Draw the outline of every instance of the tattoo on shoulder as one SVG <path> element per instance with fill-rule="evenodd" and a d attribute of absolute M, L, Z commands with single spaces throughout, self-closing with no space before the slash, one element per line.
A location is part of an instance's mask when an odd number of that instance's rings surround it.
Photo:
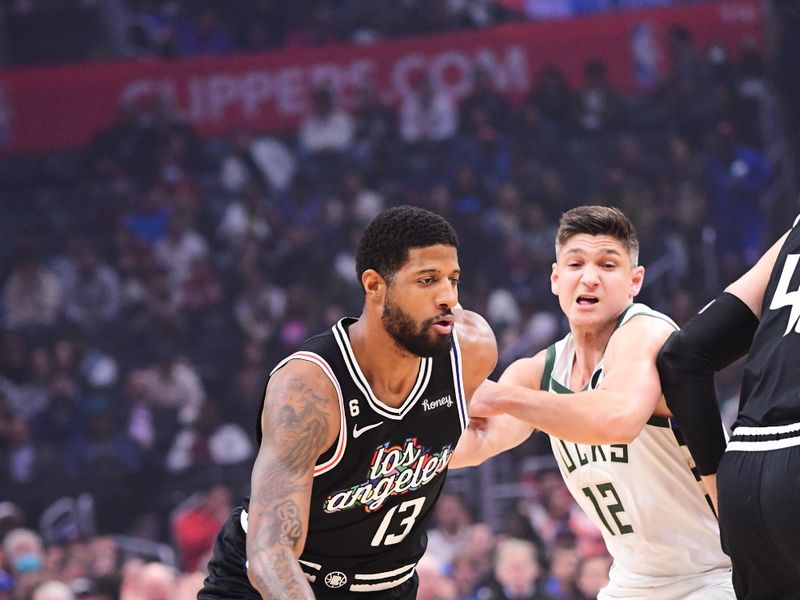
<path fill-rule="evenodd" d="M 265 403 L 266 417 L 271 424 L 270 429 L 280 436 L 280 442 L 276 447 L 277 461 L 267 464 L 260 476 L 270 481 L 271 494 L 273 498 L 282 498 L 290 495 L 302 487 L 296 477 L 324 451 L 323 445 L 328 437 L 329 432 L 327 399 L 315 392 L 302 378 L 294 377 L 272 392 L 280 401 Z"/>

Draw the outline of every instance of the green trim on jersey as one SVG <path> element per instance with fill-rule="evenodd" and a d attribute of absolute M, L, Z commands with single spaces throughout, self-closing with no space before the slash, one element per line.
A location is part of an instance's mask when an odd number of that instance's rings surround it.
<path fill-rule="evenodd" d="M 540 386 L 542 390 L 562 394 L 571 394 L 575 392 L 552 377 L 556 359 L 556 343 L 548 346 L 546 351 L 545 366 L 542 376 Z M 644 311 L 638 312 L 630 317 L 630 320 L 640 315 L 646 316 L 662 320 L 677 329 L 675 322 L 665 315 L 653 311 L 649 307 L 645 307 Z M 653 415 L 647 420 L 646 425 L 663 428 L 671 428 L 670 418 L 666 417 Z M 614 332 L 620 327 L 631 309 L 637 306 L 643 306 L 636 303 L 631 303 L 618 317 Z M 593 374 L 582 391 L 588 391 L 591 381 L 595 374 Z"/>
<path fill-rule="evenodd" d="M 546 351 L 546 361 L 540 384 L 540 389 L 546 391 L 550 391 L 550 385 L 549 385 L 556 358 L 556 353 L 555 344 L 551 344 Z"/>

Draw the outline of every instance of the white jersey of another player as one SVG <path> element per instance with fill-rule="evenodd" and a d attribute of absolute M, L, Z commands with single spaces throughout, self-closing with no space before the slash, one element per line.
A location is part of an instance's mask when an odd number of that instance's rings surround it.
<path fill-rule="evenodd" d="M 733 598 L 729 560 L 720 547 L 718 522 L 687 449 L 668 418 L 653 416 L 631 444 L 592 445 L 569 442 L 550 436 L 552 448 L 564 480 L 575 500 L 601 531 L 608 549 L 614 560 L 608 585 L 598 598 L 682 599 L 686 598 L 711 599 Z M 569 334 L 547 349 L 541 389 L 559 393 L 571 393 L 569 385 L 575 354 L 573 335 Z M 632 304 L 620 318 L 617 329 L 634 317 L 663 319 L 677 327 L 668 317 L 641 304 Z M 595 389 L 603 379 L 603 362 L 601 358 L 586 388 Z"/>

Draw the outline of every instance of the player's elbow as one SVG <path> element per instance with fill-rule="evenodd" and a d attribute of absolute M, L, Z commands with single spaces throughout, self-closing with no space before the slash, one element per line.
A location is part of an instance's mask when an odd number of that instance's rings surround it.
<path fill-rule="evenodd" d="M 705 366 L 707 370 L 713 371 L 707 361 L 703 361 L 701 356 L 682 329 L 671 334 L 660 350 L 657 357 L 657 365 L 659 373 L 662 378 L 667 378 L 687 369 L 696 370 L 701 369 Z"/>
<path fill-rule="evenodd" d="M 602 421 L 604 433 L 603 440 L 599 443 L 610 444 L 629 444 L 635 440 L 641 432 L 644 425 L 640 416 L 634 411 L 628 408 L 621 408 L 616 410 L 610 411 Z"/>

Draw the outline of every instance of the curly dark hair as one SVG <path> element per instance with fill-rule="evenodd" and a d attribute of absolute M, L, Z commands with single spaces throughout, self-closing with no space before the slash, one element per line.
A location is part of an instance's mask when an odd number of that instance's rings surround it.
<path fill-rule="evenodd" d="M 356 257 L 356 274 L 359 281 L 366 270 L 373 269 L 389 282 L 408 259 L 409 250 L 413 248 L 421 248 L 439 244 L 458 247 L 458 240 L 454 229 L 442 216 L 418 207 L 404 205 L 387 209 L 378 215 L 366 228 L 358 245 Z"/>

